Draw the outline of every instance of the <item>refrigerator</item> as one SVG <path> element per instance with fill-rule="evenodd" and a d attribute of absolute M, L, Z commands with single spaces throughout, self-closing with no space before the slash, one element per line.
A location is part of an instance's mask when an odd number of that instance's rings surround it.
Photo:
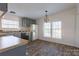
<path fill-rule="evenodd" d="M 38 39 L 38 25 L 34 24 L 31 25 L 31 31 L 32 29 L 31 33 L 32 31 L 32 40 L 34 40 Z"/>

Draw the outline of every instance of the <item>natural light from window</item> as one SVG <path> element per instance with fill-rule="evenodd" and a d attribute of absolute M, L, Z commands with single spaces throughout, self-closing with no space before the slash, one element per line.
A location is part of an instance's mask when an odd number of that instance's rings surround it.
<path fill-rule="evenodd" d="M 44 34 L 43 32 L 44 35 L 42 36 L 47 37 L 59 39 L 63 38 L 62 37 L 62 28 L 61 30 L 62 26 L 62 22 L 60 21 L 54 21 L 50 22 L 44 23 L 43 27 L 44 25 L 43 29 L 44 28 L 43 30 Z"/>
<path fill-rule="evenodd" d="M 3 19 L 1 20 L 2 26 L 2 28 L 11 28 L 18 29 L 19 27 L 19 20 L 11 20 Z"/>
<path fill-rule="evenodd" d="M 62 24 L 61 21 L 54 21 L 56 22 L 52 22 L 52 38 L 56 38 L 61 39 L 62 37 L 61 28 Z"/>
<path fill-rule="evenodd" d="M 51 37 L 51 23 L 49 21 L 48 23 L 44 23 L 44 37 Z"/>

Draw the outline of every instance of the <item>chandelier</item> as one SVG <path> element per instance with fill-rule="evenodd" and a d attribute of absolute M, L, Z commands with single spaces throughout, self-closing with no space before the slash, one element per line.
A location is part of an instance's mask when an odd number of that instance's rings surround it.
<path fill-rule="evenodd" d="M 44 21 L 47 22 L 49 21 L 47 13 L 49 11 L 45 10 L 45 14 L 46 12 L 45 16 Z"/>

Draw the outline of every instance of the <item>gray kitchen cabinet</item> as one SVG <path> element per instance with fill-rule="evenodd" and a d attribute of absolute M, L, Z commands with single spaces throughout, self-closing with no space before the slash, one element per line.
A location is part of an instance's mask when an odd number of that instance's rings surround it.
<path fill-rule="evenodd" d="M 7 3 L 0 3 L 0 18 L 7 12 L 8 8 L 7 7 Z"/>
<path fill-rule="evenodd" d="M 28 18 L 22 18 L 22 27 L 29 27 L 33 24 L 36 24 L 36 20 L 35 20 Z"/>
<path fill-rule="evenodd" d="M 0 10 L 4 12 L 7 12 L 8 8 L 7 10 L 8 6 L 7 8 L 7 3 L 0 3 Z"/>

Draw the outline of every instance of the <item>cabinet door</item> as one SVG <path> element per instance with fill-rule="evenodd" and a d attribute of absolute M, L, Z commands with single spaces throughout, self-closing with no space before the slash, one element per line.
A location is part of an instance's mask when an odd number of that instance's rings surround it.
<path fill-rule="evenodd" d="M 28 19 L 26 19 L 26 26 L 29 27 L 30 27 L 30 20 Z"/>
<path fill-rule="evenodd" d="M 25 19 L 22 19 L 22 27 L 24 27 Z"/>
<path fill-rule="evenodd" d="M 23 18 L 22 21 L 22 27 L 26 27 L 26 19 Z"/>
<path fill-rule="evenodd" d="M 7 3 L 0 3 L 0 10 L 6 12 L 8 10 L 7 7 Z"/>
<path fill-rule="evenodd" d="M 32 24 L 36 24 L 36 20 L 32 20 Z"/>

